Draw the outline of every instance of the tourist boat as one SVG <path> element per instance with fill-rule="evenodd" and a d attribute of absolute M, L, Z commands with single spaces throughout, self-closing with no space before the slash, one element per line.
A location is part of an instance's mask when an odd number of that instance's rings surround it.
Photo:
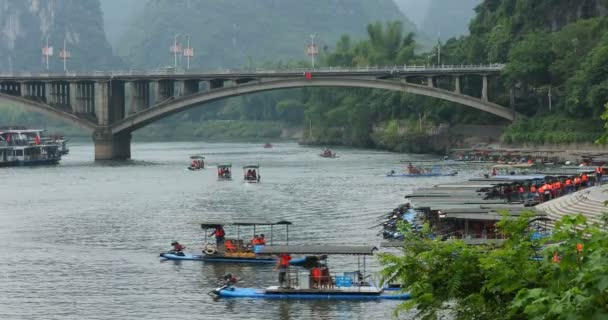
<path fill-rule="evenodd" d="M 203 247 L 202 254 L 187 254 L 179 255 L 171 253 L 161 253 L 159 257 L 170 260 L 192 260 L 210 262 L 222 262 L 263 263 L 275 263 L 275 258 L 270 256 L 261 256 L 257 254 L 265 245 L 254 245 L 248 240 L 241 238 L 241 228 L 246 227 L 253 228 L 252 239 L 260 226 L 270 227 L 269 232 L 270 236 L 267 240 L 271 246 L 274 241 L 274 236 L 273 227 L 278 226 L 285 226 L 285 240 L 288 245 L 289 241 L 289 226 L 293 223 L 283 220 L 278 222 L 260 221 L 237 221 L 233 222 L 227 221 L 209 221 L 201 223 L 201 227 L 204 231 L 204 239 L 207 239 L 209 234 L 211 234 L 210 230 L 215 230 L 221 227 L 231 226 L 234 232 L 236 230 L 236 236 L 225 238 L 223 247 L 218 248 L 215 242 L 207 242 Z M 292 260 L 292 264 L 302 264 L 305 260 L 305 258 Z"/>
<path fill-rule="evenodd" d="M 232 164 L 218 164 L 217 166 L 218 180 L 231 180 L 232 178 Z"/>
<path fill-rule="evenodd" d="M 410 299 L 410 294 L 395 290 L 389 290 L 373 283 L 370 275 L 366 275 L 365 264 L 365 256 L 371 256 L 378 248 L 370 246 L 338 246 L 315 245 L 311 246 L 265 246 L 258 254 L 274 256 L 281 254 L 319 255 L 325 257 L 329 255 L 352 255 L 358 257 L 357 268 L 355 272 L 345 272 L 339 275 L 330 273 L 325 260 L 321 261 L 309 271 L 305 269 L 287 268 L 285 286 L 271 286 L 263 288 L 241 288 L 230 285 L 225 285 L 214 290 L 210 293 L 222 298 L 288 299 L 333 300 L 379 300 L 384 299 L 405 300 Z M 361 257 L 363 257 L 363 269 L 361 265 Z"/>
<path fill-rule="evenodd" d="M 200 155 L 194 155 L 189 157 L 192 159 L 190 166 L 188 166 L 188 170 L 195 171 L 197 171 L 205 168 L 205 163 L 204 161 L 205 157 Z"/>
<path fill-rule="evenodd" d="M 59 151 L 60 155 L 65 155 L 69 154 L 69 147 L 68 149 L 67 144 L 68 138 L 67 140 L 64 136 L 57 134 L 55 134 L 48 137 L 42 137 L 43 141 L 47 143 L 53 144 L 57 144 L 60 146 Z"/>
<path fill-rule="evenodd" d="M 266 143 L 264 146 L 264 148 L 272 148 L 273 147 L 271 143 Z"/>
<path fill-rule="evenodd" d="M 0 128 L 0 166 L 23 166 L 36 165 L 57 164 L 61 159 L 62 151 L 62 144 L 55 142 L 48 138 L 41 136 L 44 130 L 34 129 L 28 129 L 21 127 L 10 127 L 6 128 Z"/>
<path fill-rule="evenodd" d="M 261 178 L 260 173 L 259 174 L 260 169 L 259 165 L 245 165 L 247 166 L 243 166 L 243 169 L 244 181 L 250 183 L 259 183 Z"/>
<path fill-rule="evenodd" d="M 454 170 L 454 172 L 447 173 L 433 172 L 420 173 L 416 174 L 410 173 L 401 173 L 391 172 L 386 174 L 387 177 L 430 177 L 451 176 L 456 176 L 458 172 Z"/>
<path fill-rule="evenodd" d="M 331 151 L 330 149 L 325 149 L 319 156 L 326 158 L 336 158 L 336 153 Z"/>

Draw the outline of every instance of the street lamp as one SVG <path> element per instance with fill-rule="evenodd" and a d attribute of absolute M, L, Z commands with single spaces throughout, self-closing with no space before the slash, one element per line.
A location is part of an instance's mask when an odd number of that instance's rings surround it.
<path fill-rule="evenodd" d="M 174 39 L 174 45 L 170 48 L 170 52 L 174 54 L 174 69 L 177 70 L 177 55 L 182 52 L 181 48 L 182 47 L 178 45 L 177 40 L 178 36 L 182 35 L 180 34 L 175 34 Z"/>
<path fill-rule="evenodd" d="M 190 58 L 194 56 L 194 51 L 192 47 L 190 47 L 190 37 L 191 37 L 189 33 L 185 34 L 185 35 L 187 39 L 187 47 L 183 49 L 183 54 L 187 59 L 187 65 L 186 70 L 189 70 L 190 64 Z"/>
<path fill-rule="evenodd" d="M 67 60 L 71 58 L 71 55 L 69 51 L 67 51 L 66 46 L 66 38 L 64 37 L 63 47 L 60 51 L 59 54 L 59 58 L 63 60 L 64 72 L 68 73 L 67 72 Z"/>
<path fill-rule="evenodd" d="M 317 35 L 317 34 L 310 34 L 311 42 L 307 47 L 307 54 L 311 56 L 311 61 L 312 69 L 314 69 L 315 65 L 315 55 L 318 55 L 318 49 L 315 44 L 314 41 L 314 40 Z"/>

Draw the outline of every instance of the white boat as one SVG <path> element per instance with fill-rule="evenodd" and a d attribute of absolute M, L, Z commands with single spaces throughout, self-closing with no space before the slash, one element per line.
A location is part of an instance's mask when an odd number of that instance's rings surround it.
<path fill-rule="evenodd" d="M 9 127 L 7 128 L 0 128 L 0 166 L 22 166 L 37 165 L 56 164 L 61 160 L 61 156 L 67 149 L 65 146 L 65 139 L 62 141 L 57 141 L 51 138 L 42 137 L 44 130 L 36 129 L 26 129 L 22 127 Z"/>

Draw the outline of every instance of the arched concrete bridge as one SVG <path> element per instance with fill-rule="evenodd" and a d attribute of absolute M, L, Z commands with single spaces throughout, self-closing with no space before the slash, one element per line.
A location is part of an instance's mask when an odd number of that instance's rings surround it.
<path fill-rule="evenodd" d="M 512 121 L 515 116 L 513 108 L 507 108 L 490 102 L 487 95 L 488 77 L 499 73 L 504 65 L 483 66 L 443 66 L 437 67 L 419 66 L 380 68 L 337 69 L 333 68 L 310 70 L 203 73 L 134 73 L 100 73 L 85 75 L 70 74 L 54 75 L 39 74 L 17 75 L 0 75 L 0 99 L 28 110 L 39 112 L 58 118 L 70 121 L 80 127 L 93 133 L 96 160 L 130 158 L 130 146 L 131 132 L 173 114 L 213 101 L 230 97 L 258 92 L 300 87 L 352 87 L 391 90 L 437 98 L 457 103 L 496 115 Z M 482 76 L 481 98 L 463 95 L 460 89 L 460 79 L 464 76 Z M 453 91 L 437 88 L 434 84 L 434 77 L 447 76 L 453 79 Z M 426 85 L 410 83 L 406 80 L 412 77 L 424 77 Z"/>

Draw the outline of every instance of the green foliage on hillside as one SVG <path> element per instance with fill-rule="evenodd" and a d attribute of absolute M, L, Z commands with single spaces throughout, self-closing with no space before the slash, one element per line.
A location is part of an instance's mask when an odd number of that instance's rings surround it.
<path fill-rule="evenodd" d="M 527 143 L 541 144 L 546 143 L 558 144 L 571 143 L 592 143 L 602 136 L 602 121 L 598 120 L 578 119 L 573 119 L 564 115 L 547 115 L 534 117 L 517 119 L 512 125 L 507 128 L 503 135 L 503 141 L 507 143 L 512 143 L 516 144 Z"/>
<path fill-rule="evenodd" d="M 412 295 L 413 299 L 400 305 L 396 312 L 416 308 L 417 316 L 422 319 L 437 319 L 439 314 L 448 313 L 456 319 L 605 319 L 608 314 L 608 235 L 603 226 L 590 225 L 583 216 L 565 217 L 557 223 L 552 235 L 548 238 L 535 240 L 532 236 L 533 230 L 529 226 L 529 213 L 515 220 L 503 219 L 496 227 L 508 238 L 500 247 L 465 245 L 462 240 L 444 241 L 431 238 L 428 226 L 420 233 L 404 230 L 405 240 L 401 255 L 381 254 L 380 260 L 385 267 L 382 273 L 385 279 L 391 279 L 402 284 Z"/>

